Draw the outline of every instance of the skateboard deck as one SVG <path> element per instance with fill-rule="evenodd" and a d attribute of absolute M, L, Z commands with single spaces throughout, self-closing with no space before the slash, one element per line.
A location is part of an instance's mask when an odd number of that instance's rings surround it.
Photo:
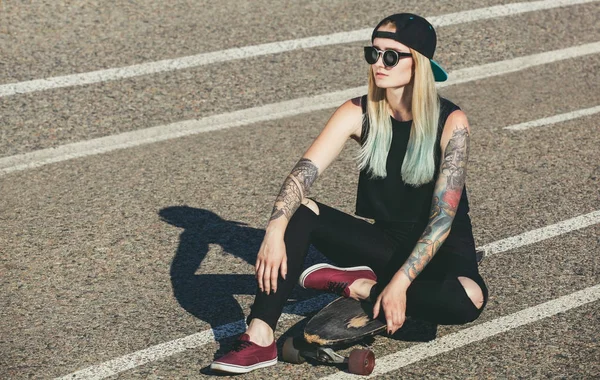
<path fill-rule="evenodd" d="M 387 326 L 383 318 L 373 319 L 373 303 L 366 301 L 360 301 L 349 298 L 340 297 L 327 305 L 309 320 L 304 329 L 303 339 L 287 338 L 283 346 L 282 352 L 284 361 L 298 364 L 303 362 L 308 358 L 322 363 L 347 365 L 350 373 L 361 375 L 370 375 L 375 367 L 375 357 L 373 352 L 367 349 L 353 349 L 348 356 L 343 356 L 335 352 L 331 347 L 355 343 L 363 339 L 385 331 Z M 485 256 L 486 251 L 478 250 L 475 255 L 478 265 Z"/>
<path fill-rule="evenodd" d="M 303 339 L 299 341 L 291 337 L 286 340 L 282 352 L 284 361 L 292 363 L 301 363 L 307 359 L 315 360 L 322 363 L 347 365 L 350 373 L 361 375 L 368 375 L 373 371 L 375 363 L 375 357 L 373 352 L 367 349 L 353 349 L 348 356 L 339 355 L 330 346 L 339 346 L 352 343 L 385 330 L 386 325 L 384 321 L 372 318 L 373 303 L 363 301 L 358 301 L 350 298 L 340 297 L 326 306 L 309 321 L 305 327 Z"/>
<path fill-rule="evenodd" d="M 317 344 L 321 346 L 330 346 L 351 343 L 368 336 L 373 335 L 385 330 L 386 324 L 383 320 L 377 319 L 373 319 L 373 304 L 366 301 L 358 301 L 350 298 L 340 297 L 335 300 L 326 306 L 309 321 L 304 330 L 304 338 L 306 342 Z"/>
<path fill-rule="evenodd" d="M 306 342 L 316 344 L 322 346 L 330 346 L 351 343 L 381 332 L 385 330 L 386 324 L 384 318 L 373 319 L 373 303 L 366 301 L 360 301 L 349 298 L 341 297 L 335 300 L 326 306 L 314 316 L 311 319 L 305 327 L 304 332 L 304 338 Z M 481 250 L 476 250 L 476 259 L 479 265 L 485 256 L 485 251 Z"/>

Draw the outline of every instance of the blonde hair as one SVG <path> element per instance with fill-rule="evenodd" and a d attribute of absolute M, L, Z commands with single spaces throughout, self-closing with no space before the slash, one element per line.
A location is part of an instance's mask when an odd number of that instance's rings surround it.
<path fill-rule="evenodd" d="M 403 182 L 417 187 L 432 181 L 435 171 L 435 146 L 437 139 L 440 104 L 429 59 L 411 48 L 410 50 L 414 61 L 413 90 L 411 105 L 413 118 L 408 145 L 401 171 Z M 366 169 L 371 178 L 386 178 L 386 163 L 392 140 L 392 121 L 385 89 L 376 86 L 372 66 L 370 66 L 367 101 L 367 114 L 362 122 L 368 122 L 369 127 L 368 134 L 362 145 L 357 158 L 359 170 Z"/>

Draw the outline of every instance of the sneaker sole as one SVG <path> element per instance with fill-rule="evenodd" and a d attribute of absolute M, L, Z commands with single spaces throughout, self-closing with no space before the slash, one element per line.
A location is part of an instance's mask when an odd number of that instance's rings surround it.
<path fill-rule="evenodd" d="M 277 358 L 269 361 L 263 362 L 250 366 L 241 366 L 232 364 L 224 363 L 213 362 L 210 367 L 213 370 L 223 372 L 239 374 L 246 373 L 258 369 L 263 368 L 277 364 Z"/>
<path fill-rule="evenodd" d="M 304 281 L 306 277 L 315 271 L 323 268 L 327 268 L 336 269 L 344 271 L 353 271 L 366 270 L 371 271 L 373 274 L 374 272 L 370 267 L 366 266 L 361 266 L 346 268 L 337 267 L 326 263 L 320 263 L 322 264 L 317 264 L 310 267 L 303 271 L 299 279 L 299 284 L 301 287 L 306 289 L 304 285 Z"/>

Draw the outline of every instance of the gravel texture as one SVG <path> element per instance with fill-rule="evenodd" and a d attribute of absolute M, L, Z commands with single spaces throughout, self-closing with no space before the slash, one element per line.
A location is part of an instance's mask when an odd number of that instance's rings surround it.
<path fill-rule="evenodd" d="M 63 162 L 0 177 L 0 320 L 0 378 L 54 378 L 165 342 L 235 321 L 247 314 L 254 295 L 253 266 L 272 204 L 283 180 L 334 111 L 325 111 L 203 134 Z M 550 126 L 520 132 L 508 131 L 502 127 L 600 104 L 600 58 L 592 55 L 442 89 L 442 94 L 459 104 L 469 116 L 472 132 L 468 187 L 476 242 L 479 246 L 600 209 L 600 118 L 598 114 Z M 94 2 L 2 2 L 0 45 L 0 82 L 12 82 L 182 56 L 226 48 L 362 28 L 372 24 L 392 9 L 390 1 L 371 4 L 356 1 L 266 2 L 193 2 L 129 2 L 110 8 Z M 0 98 L 0 157 L 97 137 L 363 85 L 366 67 L 355 55 L 360 45 L 344 45 L 289 53 L 107 83 Z M 386 378 L 591 378 L 600 377 L 598 301 L 387 373 Z M 420 338 L 447 335 L 600 283 L 600 228 L 596 225 L 486 258 L 480 269 L 490 288 L 490 302 L 480 319 L 467 326 L 412 326 Z M 599 40 L 597 3 L 441 28 L 439 58 L 451 70 Z M 206 366 L 230 347 L 232 337 L 123 372 L 119 378 L 199 378 L 211 375 Z M 318 180 L 311 193 L 322 202 L 352 214 L 358 173 L 354 162 L 357 144 L 349 142 L 340 156 Z M 280 363 L 242 378 L 315 378 L 338 371 L 332 367 Z M 499 2 L 464 0 L 456 4 L 408 1 L 405 8 L 431 15 L 482 7 Z M 413 340 L 376 337 L 372 346 L 379 357 L 413 346 Z M 300 331 L 304 322 L 300 316 L 280 323 L 277 333 L 282 345 L 284 336 Z M 314 292 L 295 290 L 293 301 L 314 298 Z M 179 38 L 201 28 L 203 38 Z M 312 250 L 307 264 L 323 259 Z"/>

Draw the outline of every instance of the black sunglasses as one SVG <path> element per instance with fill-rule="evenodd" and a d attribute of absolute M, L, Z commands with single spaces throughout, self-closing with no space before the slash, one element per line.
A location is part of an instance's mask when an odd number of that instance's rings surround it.
<path fill-rule="evenodd" d="M 370 64 L 374 64 L 378 61 L 380 56 L 383 55 L 383 62 L 386 67 L 393 67 L 397 65 L 401 57 L 412 57 L 412 53 L 400 52 L 391 49 L 385 50 L 380 50 L 372 46 L 364 46 L 364 52 L 365 60 Z"/>

